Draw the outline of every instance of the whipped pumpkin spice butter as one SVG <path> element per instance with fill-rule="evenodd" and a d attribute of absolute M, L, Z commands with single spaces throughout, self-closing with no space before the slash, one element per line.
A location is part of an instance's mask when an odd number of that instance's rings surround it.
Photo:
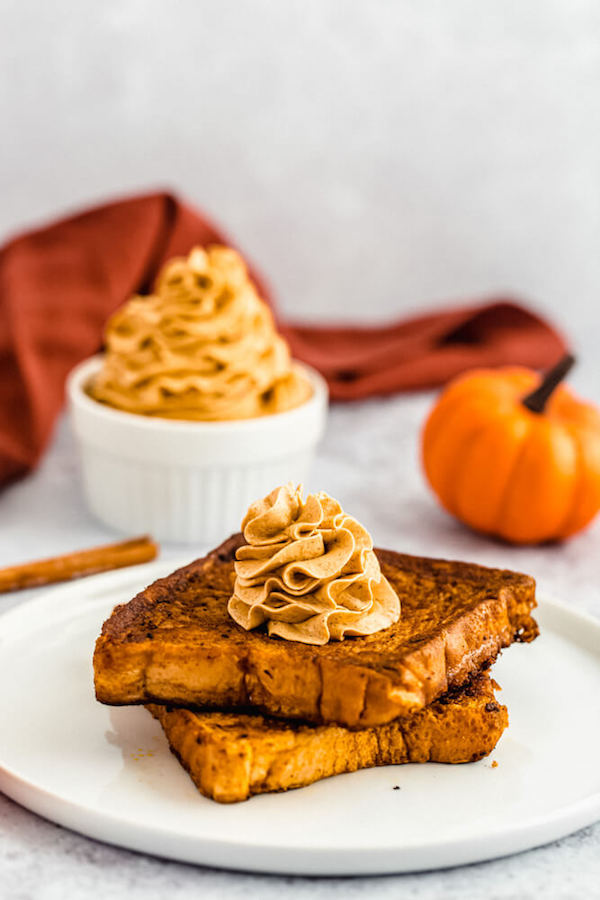
<path fill-rule="evenodd" d="M 355 519 L 345 513 L 338 502 L 323 492 L 308 495 L 304 501 L 301 488 L 288 484 L 278 488 L 250 507 L 241 525 L 246 543 L 236 551 L 234 592 L 228 604 L 228 610 L 233 619 L 247 631 L 266 623 L 269 635 L 308 644 L 323 645 L 332 640 L 375 633 L 398 621 L 401 601 L 381 571 L 370 534 Z"/>
<path fill-rule="evenodd" d="M 287 343 L 276 331 L 269 307 L 260 299 L 239 253 L 227 247 L 212 246 L 205 249 L 195 248 L 187 258 L 172 259 L 158 276 L 154 295 L 132 297 L 108 322 L 105 338 L 106 354 L 103 366 L 87 389 L 94 399 L 119 409 L 148 416 L 210 421 L 252 418 L 292 409 L 306 402 L 313 392 L 308 379 L 292 361 Z"/>

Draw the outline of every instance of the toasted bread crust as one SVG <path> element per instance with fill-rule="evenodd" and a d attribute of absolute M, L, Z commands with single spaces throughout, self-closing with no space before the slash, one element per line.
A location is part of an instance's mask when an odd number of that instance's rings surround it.
<path fill-rule="evenodd" d="M 205 713 L 158 705 L 149 705 L 148 709 L 162 725 L 172 750 L 204 796 L 224 803 L 242 801 L 255 794 L 301 787 L 330 776 L 373 766 L 419 762 L 465 763 L 480 759 L 492 751 L 508 723 L 507 709 L 496 701 L 489 675 L 479 675 L 464 688 L 441 698 L 429 707 L 388 724 L 357 731 L 333 725 L 308 725 L 254 715 L 214 712 Z"/>
<path fill-rule="evenodd" d="M 463 563 L 407 556 L 384 550 L 376 550 L 383 572 L 401 597 L 402 611 L 399 622 L 377 634 L 328 643 L 323 648 L 269 637 L 260 630 L 245 632 L 226 613 L 234 579 L 233 554 L 244 539 L 237 534 L 207 556 L 154 583 L 130 602 L 115 609 L 103 627 L 94 655 L 96 697 L 102 702 L 116 705 L 155 702 L 191 707 L 230 709 L 250 708 L 272 715 L 357 728 L 381 724 L 429 705 L 452 686 L 464 683 L 473 673 L 492 664 L 500 650 L 516 640 L 531 641 L 539 632 L 530 611 L 535 605 L 535 582 L 530 576 Z"/>

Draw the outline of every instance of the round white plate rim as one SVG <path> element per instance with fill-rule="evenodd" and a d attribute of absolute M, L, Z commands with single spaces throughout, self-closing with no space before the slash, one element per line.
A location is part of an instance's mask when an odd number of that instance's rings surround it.
<path fill-rule="evenodd" d="M 124 848 L 185 862 L 239 870 L 269 872 L 277 874 L 324 875 L 390 874 L 396 872 L 421 871 L 489 860 L 539 846 L 560 838 L 596 821 L 600 816 L 600 790 L 546 814 L 526 819 L 517 827 L 504 827 L 478 835 L 470 834 L 440 842 L 437 847 L 394 843 L 362 848 L 358 862 L 356 848 L 304 846 L 278 846 L 274 859 L 273 847 L 249 840 L 244 842 L 184 836 L 172 830 L 129 821 L 125 818 L 75 802 L 24 778 L 0 760 L 0 790 L 25 807 L 51 821 L 92 838 Z M 190 561 L 189 557 L 165 559 L 141 566 L 104 573 L 80 581 L 58 585 L 0 614 L 0 624 L 11 623 L 17 627 L 58 596 L 81 595 L 83 584 L 85 596 L 82 600 L 98 598 L 115 587 L 147 583 Z M 600 637 L 600 620 L 559 600 L 543 596 L 539 601 L 539 613 L 595 631 Z M 401 857 L 410 854 L 410 863 Z"/>

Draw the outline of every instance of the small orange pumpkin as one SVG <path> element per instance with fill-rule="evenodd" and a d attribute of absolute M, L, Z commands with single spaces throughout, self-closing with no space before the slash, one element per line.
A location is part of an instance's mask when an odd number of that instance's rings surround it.
<path fill-rule="evenodd" d="M 422 455 L 425 472 L 430 485 L 446 510 L 475 530 L 494 535 L 514 543 L 535 543 L 568 537 L 588 525 L 600 508 L 600 412 L 592 405 L 577 398 L 560 383 L 574 362 L 573 357 L 566 357 L 542 380 L 533 370 L 513 367 L 490 370 L 473 370 L 451 382 L 436 403 L 425 424 L 422 437 Z"/>

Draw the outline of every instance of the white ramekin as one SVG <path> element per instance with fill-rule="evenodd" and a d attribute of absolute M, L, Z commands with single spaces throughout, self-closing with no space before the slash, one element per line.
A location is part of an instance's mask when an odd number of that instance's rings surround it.
<path fill-rule="evenodd" d="M 289 480 L 299 483 L 304 481 L 325 425 L 328 397 L 327 387 L 322 377 L 310 367 L 299 364 L 313 386 L 313 395 L 305 404 L 289 411 L 255 419 L 219 422 L 204 422 L 162 419 L 123 412 L 97 402 L 85 392 L 85 387 L 102 364 L 102 356 L 95 356 L 83 362 L 72 371 L 66 384 L 73 426 L 80 448 L 85 493 L 92 512 L 107 525 L 127 534 L 147 532 L 159 539 L 176 542 L 205 543 L 219 542 L 237 529 L 249 504 Z"/>

